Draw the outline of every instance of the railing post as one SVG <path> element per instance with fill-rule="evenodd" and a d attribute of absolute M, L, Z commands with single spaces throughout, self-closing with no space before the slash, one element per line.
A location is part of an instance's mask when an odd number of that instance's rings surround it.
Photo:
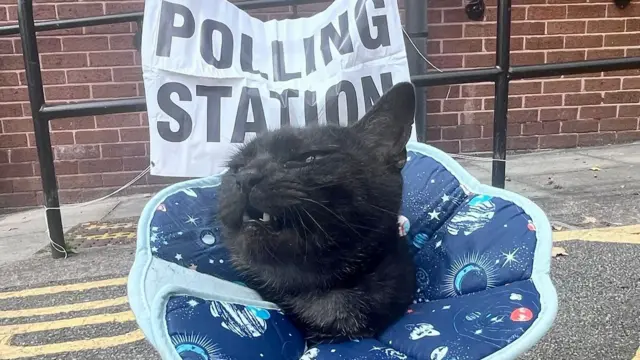
<path fill-rule="evenodd" d="M 494 131 L 493 138 L 493 150 L 492 185 L 500 188 L 505 188 L 506 152 L 507 128 L 508 100 L 509 89 L 510 45 L 511 11 L 511 0 L 499 0 L 498 5 L 496 59 L 496 67 L 500 70 L 495 83 Z"/>
<path fill-rule="evenodd" d="M 426 54 L 426 40 L 428 29 L 426 10 L 426 0 L 405 0 L 405 21 L 408 35 L 422 53 Z M 426 141 L 427 114 L 426 111 L 426 90 L 422 87 L 416 87 L 416 110 L 415 114 L 417 139 L 421 142 Z M 410 69 L 412 75 L 421 75 L 426 73 L 426 64 L 424 60 L 411 46 L 407 46 L 407 56 Z"/>
<path fill-rule="evenodd" d="M 41 172 L 41 179 L 43 188 L 44 204 L 47 209 L 45 213 L 49 235 L 54 244 L 50 244 L 53 258 L 59 258 L 64 257 L 65 242 L 59 206 L 58 188 L 54 165 L 54 161 L 50 136 L 48 119 L 41 114 L 41 109 L 45 103 L 44 94 L 35 27 L 34 22 L 32 0 L 18 0 L 18 18 L 28 89 L 37 151 Z"/>

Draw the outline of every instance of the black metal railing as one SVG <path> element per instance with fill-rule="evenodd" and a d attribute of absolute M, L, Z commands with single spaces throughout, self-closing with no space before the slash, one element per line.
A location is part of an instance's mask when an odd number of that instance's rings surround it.
<path fill-rule="evenodd" d="M 78 19 L 34 22 L 32 0 L 18 0 L 18 25 L 0 27 L 0 35 L 14 35 L 20 33 L 33 121 L 44 196 L 49 231 L 52 241 L 61 247 L 65 244 L 59 207 L 58 190 L 49 130 L 49 120 L 61 118 L 143 111 L 147 108 L 143 97 L 136 98 L 78 102 L 69 104 L 49 105 L 45 103 L 39 56 L 36 40 L 36 32 L 126 22 L 141 22 L 143 13 L 109 15 Z M 495 82 L 492 185 L 503 188 L 505 180 L 508 98 L 510 80 L 632 69 L 640 68 L 640 57 L 608 59 L 562 63 L 519 66 L 510 67 L 511 0 L 498 0 L 496 67 L 442 72 L 425 72 L 425 65 L 412 50 L 408 49 L 409 63 L 413 74 L 412 80 L 421 94 L 426 86 L 486 82 Z M 427 33 L 425 20 L 427 0 L 406 0 L 406 23 L 410 36 L 420 49 L 425 49 L 424 43 Z M 235 3 L 242 9 L 249 10 L 277 6 L 288 6 L 330 1 L 326 0 L 251 0 Z M 424 140 L 426 132 L 426 113 L 425 96 L 419 95 L 416 116 L 419 121 L 416 125 L 419 140 Z M 52 254 L 55 259 L 64 256 L 64 252 L 57 250 L 58 246 L 52 246 Z"/>

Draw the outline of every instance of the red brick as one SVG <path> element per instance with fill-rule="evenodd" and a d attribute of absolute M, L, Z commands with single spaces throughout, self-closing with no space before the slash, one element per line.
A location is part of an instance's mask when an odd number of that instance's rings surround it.
<path fill-rule="evenodd" d="M 463 66 L 463 55 L 433 55 L 428 58 L 434 66 L 441 69 L 445 69 L 460 68 Z"/>
<path fill-rule="evenodd" d="M 19 163 L 15 164 L 0 164 L 0 178 L 11 178 L 20 177 L 33 176 L 33 168 L 31 163 Z"/>
<path fill-rule="evenodd" d="M 598 146 L 610 144 L 614 143 L 616 139 L 616 133 L 593 133 L 591 134 L 578 134 L 578 146 Z"/>
<path fill-rule="evenodd" d="M 584 5 L 568 5 L 567 14 L 567 18 L 572 19 L 598 18 L 602 18 L 606 13 L 606 5 L 599 5 L 601 4 L 593 5 Z"/>
<path fill-rule="evenodd" d="M 638 117 L 633 117 L 631 118 L 622 118 L 600 119 L 600 131 L 610 131 L 633 130 L 638 130 Z"/>
<path fill-rule="evenodd" d="M 0 54 L 13 54 L 14 52 L 14 46 L 12 41 L 10 40 L 0 40 Z"/>
<path fill-rule="evenodd" d="M 464 33 L 465 37 L 496 37 L 496 25 L 489 23 L 472 23 L 470 24 L 465 24 Z M 429 27 L 429 35 L 431 39 L 431 32 L 433 27 Z M 458 36 L 448 36 L 440 38 L 449 38 L 456 37 Z"/>
<path fill-rule="evenodd" d="M 493 143 L 492 139 L 484 138 L 479 139 L 465 139 L 461 140 L 460 144 L 460 148 L 461 152 L 481 152 L 492 151 Z"/>
<path fill-rule="evenodd" d="M 38 50 L 39 54 L 53 53 L 62 51 L 62 47 L 60 38 L 46 37 L 39 36 L 37 40 Z M 14 46 L 16 50 L 16 53 L 22 53 L 22 43 L 20 39 L 16 39 L 14 42 Z"/>
<path fill-rule="evenodd" d="M 598 93 L 583 93 L 579 94 L 565 94 L 565 105 L 595 105 L 600 104 L 604 102 L 604 98 L 602 94 Z"/>
<path fill-rule="evenodd" d="M 612 117 L 616 117 L 617 107 L 615 106 L 584 106 L 580 108 L 579 115 L 579 119 L 599 119 Z"/>
<path fill-rule="evenodd" d="M 460 151 L 460 141 L 455 140 L 457 141 L 432 141 L 428 143 L 428 144 L 448 153 L 459 153 Z"/>
<path fill-rule="evenodd" d="M 529 20 L 543 20 L 562 19 L 566 18 L 567 14 L 567 6 L 556 6 L 542 5 L 540 6 L 531 6 L 527 8 L 526 18 Z"/>
<path fill-rule="evenodd" d="M 430 9 L 428 10 L 427 11 L 427 23 L 430 24 L 441 23 L 442 21 L 442 11 L 440 10 L 434 10 Z"/>
<path fill-rule="evenodd" d="M 564 107 L 560 108 L 540 109 L 540 115 L 539 117 L 540 121 L 550 121 L 569 120 L 576 119 L 578 115 L 578 108 Z"/>
<path fill-rule="evenodd" d="M 10 162 L 13 163 L 31 162 L 37 160 L 36 148 L 30 147 L 32 148 L 14 148 L 9 150 L 10 158 Z"/>
<path fill-rule="evenodd" d="M 11 180 L 0 180 L 0 194 L 12 193 L 14 191 L 13 186 L 13 181 Z"/>
<path fill-rule="evenodd" d="M 443 40 L 442 45 L 444 53 L 458 53 L 479 52 L 483 51 L 482 40 L 478 39 L 461 39 L 459 40 Z"/>
<path fill-rule="evenodd" d="M 486 54 L 469 54 L 464 56 L 464 64 L 465 68 L 469 68 L 488 67 L 495 65 L 495 54 Z"/>
<path fill-rule="evenodd" d="M 635 2 L 631 2 L 626 8 L 622 9 L 618 8 L 615 4 L 611 4 L 607 5 L 607 11 L 606 13 L 607 17 L 640 17 L 640 6 Z"/>
<path fill-rule="evenodd" d="M 565 48 L 569 49 L 588 48 L 593 48 L 602 47 L 604 38 L 603 35 L 569 35 L 565 37 Z M 610 34 L 606 36 L 611 36 Z"/>
<path fill-rule="evenodd" d="M 13 180 L 12 188 L 14 192 L 20 192 L 37 191 L 42 190 L 42 185 L 40 177 L 31 177 L 29 178 L 24 178 Z"/>
<path fill-rule="evenodd" d="M 640 91 L 618 91 L 616 92 L 609 92 L 605 93 L 604 98 L 604 102 L 608 104 L 631 103 L 640 103 Z"/>
<path fill-rule="evenodd" d="M 132 127 L 136 127 L 140 126 L 140 115 L 137 113 L 130 113 L 126 114 L 115 114 L 100 116 L 96 118 L 97 128 L 113 128 Z"/>
<path fill-rule="evenodd" d="M 28 146 L 27 137 L 25 134 L 0 134 L 0 148 L 7 148 L 26 147 Z"/>
<path fill-rule="evenodd" d="M 86 34 L 109 34 L 130 33 L 131 29 L 129 23 L 118 23 L 120 24 L 101 25 L 97 26 L 85 27 L 84 30 Z"/>
<path fill-rule="evenodd" d="M 2 56 L 2 60 L 0 63 L 0 70 L 24 70 L 24 63 L 22 55 L 4 55 Z M 46 56 L 48 55 L 44 55 L 42 56 Z"/>
<path fill-rule="evenodd" d="M 67 78 L 69 83 L 91 83 L 108 82 L 112 81 L 111 69 L 79 69 L 75 70 L 67 70 Z"/>
<path fill-rule="evenodd" d="M 574 120 L 570 121 L 566 121 L 562 122 L 561 131 L 563 133 L 577 133 L 594 132 L 598 132 L 598 121 L 594 120 Z"/>
<path fill-rule="evenodd" d="M 102 157 L 105 158 L 109 158 L 113 157 L 116 158 L 121 157 L 144 156 L 146 152 L 144 143 L 120 143 L 118 144 L 105 144 L 101 145 Z M 429 118 L 429 122 L 431 122 L 431 115 Z"/>
<path fill-rule="evenodd" d="M 441 132 L 442 134 L 441 128 L 435 128 L 431 127 L 426 129 L 426 141 L 439 140 L 443 139 L 442 138 Z"/>
<path fill-rule="evenodd" d="M 522 65 L 543 64 L 545 61 L 545 52 L 515 52 L 511 54 L 511 61 L 512 65 Z"/>
<path fill-rule="evenodd" d="M 602 19 L 598 20 L 594 20 L 588 21 L 587 28 L 587 33 L 600 33 L 625 32 L 625 20 L 605 20 Z"/>
<path fill-rule="evenodd" d="M 111 51 L 109 52 L 98 52 L 89 54 L 89 64 L 92 66 L 129 66 L 134 65 L 133 51 Z"/>
<path fill-rule="evenodd" d="M 138 172 L 120 172 L 116 173 L 102 174 L 102 178 L 103 186 L 121 186 L 127 184 L 139 174 Z M 137 182 L 139 183 L 142 182 L 142 179 Z"/>
<path fill-rule="evenodd" d="M 541 93 L 542 87 L 542 82 L 538 81 L 525 80 L 523 81 L 514 81 L 510 83 L 509 88 L 509 95 L 520 95 L 537 94 Z"/>
<path fill-rule="evenodd" d="M 516 22 L 512 24 L 511 33 L 512 36 L 527 35 L 545 35 L 545 22 L 532 22 L 528 21 L 526 22 Z M 495 23 L 493 26 L 495 27 Z"/>
<path fill-rule="evenodd" d="M 64 175 L 77 174 L 78 172 L 77 161 L 55 161 L 54 164 L 55 170 L 57 175 Z M 34 174 L 38 177 L 40 174 L 40 169 L 38 163 L 34 163 Z"/>
<path fill-rule="evenodd" d="M 62 189 L 93 188 L 102 187 L 102 177 L 97 174 L 84 174 L 82 175 L 67 175 L 58 177 L 59 187 Z"/>
<path fill-rule="evenodd" d="M 0 88 L 0 98 L 4 101 L 16 102 L 17 101 L 28 101 L 28 96 L 27 89 L 23 87 L 10 87 L 6 88 Z"/>
<path fill-rule="evenodd" d="M 624 49 L 588 49 L 587 52 L 587 60 L 614 58 L 625 57 Z"/>
<path fill-rule="evenodd" d="M 446 85 L 444 86 L 440 86 L 430 87 L 426 89 L 427 93 L 427 99 L 439 99 L 460 98 L 460 85 Z"/>
<path fill-rule="evenodd" d="M 73 132 L 69 131 L 55 131 L 50 133 L 51 141 L 51 145 L 68 145 L 74 143 L 74 136 Z M 32 147 L 36 146 L 35 138 L 33 134 L 29 132 L 28 136 L 29 146 Z"/>
<path fill-rule="evenodd" d="M 9 161 L 9 151 L 11 150 L 1 150 L 0 148 L 0 163 L 8 163 Z"/>
<path fill-rule="evenodd" d="M 451 99 L 443 101 L 443 112 L 471 111 L 476 110 L 482 110 L 482 105 L 483 103 L 481 99 Z"/>
<path fill-rule="evenodd" d="M 440 100 L 427 100 L 426 105 L 427 109 L 427 113 L 431 114 L 434 113 L 438 113 L 442 112 L 442 101 Z"/>
<path fill-rule="evenodd" d="M 632 77 L 634 78 L 624 78 L 622 81 L 622 89 L 640 89 L 640 78 Z"/>
<path fill-rule="evenodd" d="M 135 171 L 133 170 L 141 171 L 149 167 L 150 163 L 149 157 L 145 156 L 141 157 L 127 157 L 123 158 L 124 171 Z"/>
<path fill-rule="evenodd" d="M 141 127 L 139 128 L 127 128 L 119 130 L 121 139 L 121 141 L 126 142 L 149 141 L 149 129 L 146 127 Z"/>
<path fill-rule="evenodd" d="M 139 12 L 143 11 L 144 7 L 144 2 L 118 2 L 108 3 L 110 2 L 105 3 L 106 8 L 105 9 L 105 14 L 115 14 L 135 12 Z"/>
<path fill-rule="evenodd" d="M 65 72 L 62 70 L 43 70 L 42 73 L 43 85 L 56 85 L 65 84 L 66 82 Z M 26 77 L 25 72 L 19 72 L 20 80 L 21 85 L 27 85 Z"/>
<path fill-rule="evenodd" d="M 508 112 L 508 123 L 521 123 L 534 122 L 538 120 L 539 116 L 539 109 L 515 109 Z"/>
<path fill-rule="evenodd" d="M 527 123 L 523 124 L 522 131 L 522 135 L 535 135 L 552 134 L 556 134 L 560 132 L 560 123 L 558 120 L 553 122 L 541 122 Z"/>
<path fill-rule="evenodd" d="M 64 68 L 70 68 L 87 67 L 87 55 L 83 53 L 67 53 L 65 54 L 45 54 L 41 56 L 41 64 L 43 69 Z"/>
<path fill-rule="evenodd" d="M 529 150 L 538 148 L 539 138 L 536 136 L 520 136 L 518 137 L 513 137 L 507 138 L 507 149 L 512 150 Z"/>
<path fill-rule="evenodd" d="M 35 4 L 33 7 L 33 14 L 35 20 L 48 20 L 57 18 L 56 17 L 55 5 L 50 5 Z M 9 20 L 18 20 L 17 10 L 17 6 L 11 6 L 7 8 L 9 17 L 8 15 Z M 16 4 L 13 1 L 12 4 Z"/>
<path fill-rule="evenodd" d="M 134 39 L 133 34 L 127 34 L 123 35 L 114 35 L 109 37 L 109 48 L 112 50 L 131 50 L 135 49 L 134 43 Z"/>
<path fill-rule="evenodd" d="M 560 135 L 543 135 L 539 137 L 539 145 L 541 149 L 548 148 L 569 148 L 577 146 L 577 134 L 562 134 Z"/>
<path fill-rule="evenodd" d="M 495 91 L 495 86 L 492 84 L 465 84 L 461 86 L 461 97 L 486 97 L 493 96 Z M 514 83 L 510 83 L 510 94 L 512 94 L 511 91 Z"/>
<path fill-rule="evenodd" d="M 512 122 L 507 125 L 507 137 L 520 136 L 522 133 L 522 124 L 518 123 L 513 124 Z M 493 124 L 487 124 L 482 126 L 482 138 L 492 138 L 494 133 L 494 129 Z"/>
<path fill-rule="evenodd" d="M 537 20 L 527 17 L 527 11 L 526 7 L 513 7 L 511 10 L 511 15 L 512 21 L 516 22 L 527 19 L 530 20 Z M 497 7 L 487 7 L 485 14 L 485 21 L 495 22 L 497 18 Z"/>
<path fill-rule="evenodd" d="M 544 81 L 543 86 L 543 93 L 557 93 L 578 92 L 582 90 L 582 85 L 580 80 L 551 80 L 549 81 Z"/>
<path fill-rule="evenodd" d="M 458 113 L 442 113 L 440 114 L 429 114 L 427 121 L 427 126 L 432 126 L 436 127 L 445 126 L 451 126 L 458 125 Z"/>
<path fill-rule="evenodd" d="M 481 138 L 481 127 L 478 125 L 461 125 L 454 127 L 446 127 L 442 128 L 442 139 L 447 140 L 461 139 L 472 138 Z"/>
<path fill-rule="evenodd" d="M 640 105 L 621 105 L 619 106 L 618 115 L 616 116 L 622 117 L 627 117 L 638 116 L 639 113 L 640 115 Z M 611 116 L 611 117 L 615 117 L 615 114 Z"/>
<path fill-rule="evenodd" d="M 538 37 L 532 37 L 526 38 L 525 45 L 525 49 L 529 50 L 552 49 L 558 49 L 563 48 L 564 40 L 564 36 L 540 36 Z"/>
<path fill-rule="evenodd" d="M 427 41 L 427 54 L 431 55 L 432 54 L 439 54 L 442 52 L 441 49 L 441 41 Z"/>
<path fill-rule="evenodd" d="M 63 85 L 65 86 L 45 87 L 45 98 L 47 101 L 52 100 L 66 100 L 85 99 L 89 98 L 91 94 L 89 86 L 83 85 Z"/>
<path fill-rule="evenodd" d="M 135 66 L 137 67 L 125 67 L 113 68 L 113 80 L 117 82 L 136 82 L 142 80 L 142 68 Z"/>
<path fill-rule="evenodd" d="M 522 108 L 523 104 L 523 98 L 520 96 L 510 96 L 508 99 L 508 108 L 511 109 L 518 108 Z M 487 110 L 493 110 L 495 107 L 495 102 L 494 98 L 490 98 L 488 99 L 484 99 L 484 109 Z"/>
<path fill-rule="evenodd" d="M 617 78 L 604 78 L 600 79 L 584 79 L 584 91 L 602 91 L 619 90 L 621 87 L 621 79 Z"/>
<path fill-rule="evenodd" d="M 463 29 L 462 25 L 456 24 L 451 25 L 447 24 L 445 25 L 435 25 L 429 26 L 429 39 L 435 40 L 436 39 L 448 39 L 461 38 L 463 33 Z M 474 37 L 483 37 L 476 35 L 471 35 Z M 472 37 L 468 35 L 464 36 Z"/>
<path fill-rule="evenodd" d="M 626 27 L 625 29 L 627 32 L 640 31 L 640 18 L 628 18 L 630 19 L 626 19 Z"/>
<path fill-rule="evenodd" d="M 534 95 L 530 96 L 525 96 L 524 101 L 524 107 L 528 108 L 539 107 L 546 107 L 561 106 L 563 102 L 562 95 Z"/>
<path fill-rule="evenodd" d="M 640 131 L 625 131 L 623 132 L 617 132 L 616 135 L 616 143 L 624 143 L 629 142 L 636 141 L 640 140 Z"/>
<path fill-rule="evenodd" d="M 93 117 L 80 117 L 76 118 L 57 119 L 50 121 L 50 126 L 52 130 L 67 130 L 90 129 L 95 128 L 95 121 Z"/>
<path fill-rule="evenodd" d="M 137 95 L 137 91 L 136 84 L 130 83 L 122 83 L 118 84 L 108 84 L 92 85 L 91 87 L 93 98 L 99 99 L 102 98 L 112 98 L 129 97 L 133 97 Z"/>
<path fill-rule="evenodd" d="M 630 33 L 628 34 L 611 34 L 605 35 L 604 40 L 604 46 L 640 46 L 640 38 L 639 34 Z"/>
<path fill-rule="evenodd" d="M 547 24 L 547 34 L 551 35 L 556 34 L 581 34 L 585 33 L 586 25 L 586 21 L 548 21 Z"/>
<path fill-rule="evenodd" d="M 109 41 L 108 37 L 104 36 L 90 36 L 82 35 L 84 36 L 72 37 L 67 37 L 63 38 L 62 43 L 63 48 L 65 52 L 76 51 L 92 51 L 109 50 Z"/>
<path fill-rule="evenodd" d="M 100 158 L 100 147 L 96 145 L 68 145 L 64 146 L 56 146 L 54 150 L 55 160 L 68 160 L 91 159 L 95 159 Z"/>
<path fill-rule="evenodd" d="M 75 133 L 75 139 L 76 143 L 81 144 L 91 144 L 110 143 L 114 143 L 119 141 L 119 136 L 117 130 L 80 130 Z"/>
<path fill-rule="evenodd" d="M 33 132 L 33 124 L 31 119 L 25 118 L 20 119 L 6 119 L 2 120 L 3 127 L 5 133 L 16 133 Z M 0 109 L 3 105 L 0 105 Z"/>
<path fill-rule="evenodd" d="M 92 160 L 80 160 L 78 163 L 79 173 L 95 173 L 112 172 L 123 171 L 123 163 L 122 159 L 94 159 Z"/>
<path fill-rule="evenodd" d="M 17 73 L 15 72 L 1 72 L 0 75 L 0 86 L 15 86 L 19 84 L 19 78 Z"/>
<path fill-rule="evenodd" d="M 24 193 L 0 194 L 0 208 L 9 208 L 31 206 L 37 206 L 36 192 L 27 192 Z"/>
<path fill-rule="evenodd" d="M 93 16 L 99 16 L 104 14 L 104 6 L 100 3 L 75 3 L 73 4 L 61 4 L 57 5 L 57 13 L 59 19 L 70 19 Z"/>
<path fill-rule="evenodd" d="M 510 40 L 510 50 L 514 51 L 519 50 L 524 50 L 524 37 L 512 37 Z M 495 38 L 491 39 L 483 39 L 483 47 L 484 51 L 494 52 L 495 54 L 496 48 L 496 39 Z"/>

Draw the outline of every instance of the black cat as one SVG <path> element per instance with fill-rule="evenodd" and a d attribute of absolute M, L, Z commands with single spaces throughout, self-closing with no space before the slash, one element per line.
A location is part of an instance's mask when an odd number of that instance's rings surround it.
<path fill-rule="evenodd" d="M 248 284 L 266 300 L 279 305 L 311 340 L 374 336 L 402 316 L 411 302 L 415 287 L 415 270 L 406 240 L 400 236 L 397 222 L 401 203 L 403 180 L 400 172 L 406 161 L 406 144 L 411 134 L 415 104 L 415 90 L 411 83 L 402 83 L 395 86 L 382 96 L 361 120 L 349 127 L 329 126 L 310 128 L 285 128 L 263 134 L 245 145 L 229 162 L 229 170 L 223 177 L 220 194 L 220 217 L 226 233 L 226 242 L 235 268 L 244 274 Z"/>

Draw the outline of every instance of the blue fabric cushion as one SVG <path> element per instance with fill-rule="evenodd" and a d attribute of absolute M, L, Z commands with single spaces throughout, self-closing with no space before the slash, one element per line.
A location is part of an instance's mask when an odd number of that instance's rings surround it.
<path fill-rule="evenodd" d="M 308 350 L 299 332 L 274 305 L 261 300 L 258 294 L 244 286 L 241 276 L 230 267 L 217 218 L 217 187 L 220 181 L 219 176 L 180 183 L 167 188 L 149 202 L 140 219 L 136 259 L 129 278 L 129 299 L 138 323 L 148 339 L 165 359 L 284 359 L 469 359 L 514 358 L 535 344 L 551 326 L 557 310 L 557 297 L 548 275 L 551 246 L 551 230 L 547 219 L 537 206 L 518 195 L 480 184 L 445 153 L 423 144 L 411 143 L 408 147 L 408 162 L 403 170 L 404 184 L 401 225 L 411 243 L 417 268 L 417 290 L 413 304 L 404 316 L 377 339 L 358 339 L 338 344 L 324 344 Z"/>

